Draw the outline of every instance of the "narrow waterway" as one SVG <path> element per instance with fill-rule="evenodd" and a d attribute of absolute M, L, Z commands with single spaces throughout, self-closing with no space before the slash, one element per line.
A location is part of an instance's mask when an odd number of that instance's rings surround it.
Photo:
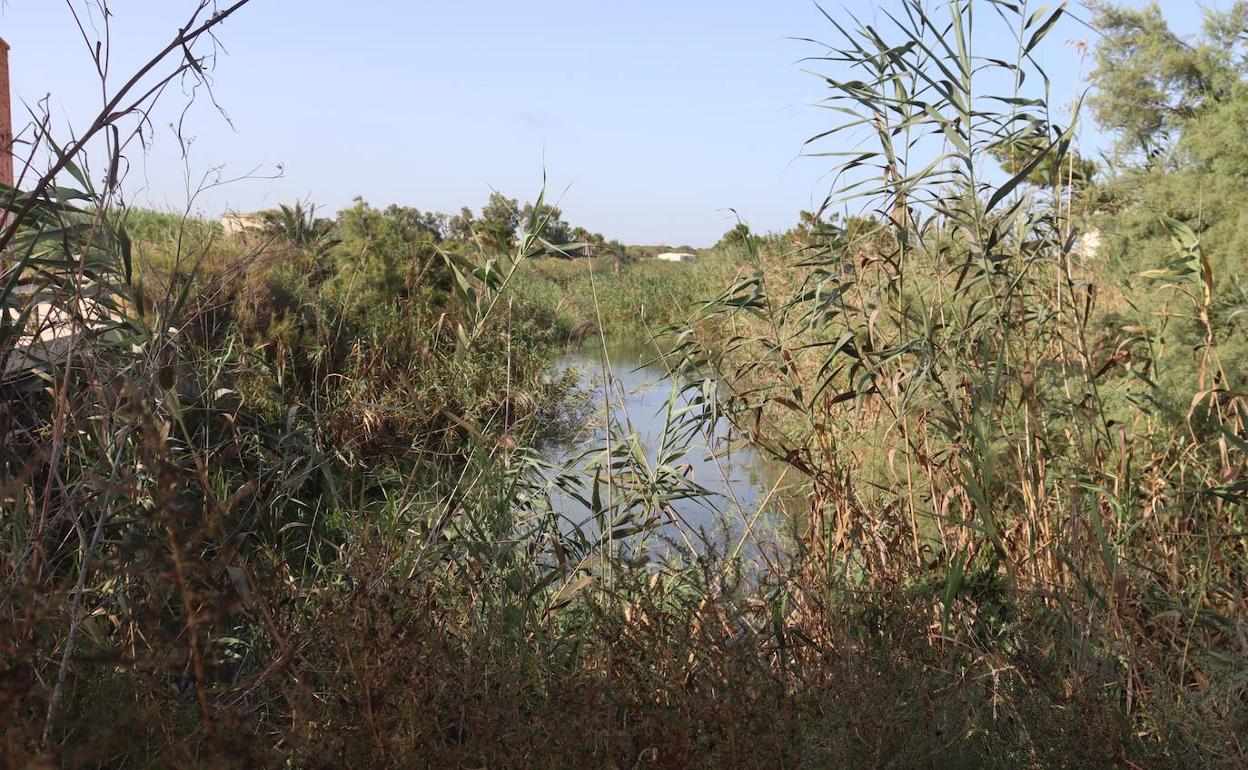
<path fill-rule="evenodd" d="M 782 502 L 792 502 L 795 474 L 782 477 L 783 466 L 766 458 L 751 447 L 737 445 L 729 451 L 730 424 L 722 418 L 710 432 L 700 432 L 682 441 L 674 441 L 673 421 L 669 417 L 669 401 L 680 384 L 657 359 L 653 347 L 616 341 L 604 347 L 592 340 L 581 349 L 565 354 L 555 364 L 556 371 L 574 370 L 590 396 L 588 412 L 579 432 L 570 441 L 550 447 L 550 461 L 563 465 L 612 444 L 617 448 L 639 447 L 651 469 L 661 464 L 660 454 L 687 479 L 707 493 L 671 499 L 655 528 L 660 535 L 672 536 L 679 531 L 686 540 L 712 544 L 735 543 L 748 529 L 753 545 L 772 539 L 785 525 L 786 519 L 778 515 Z M 585 506 L 568 497 L 554 501 L 561 514 L 572 523 L 595 529 L 588 521 Z M 678 408 L 690 402 L 678 395 L 673 403 Z M 682 450 L 673 458 L 673 444 Z"/>

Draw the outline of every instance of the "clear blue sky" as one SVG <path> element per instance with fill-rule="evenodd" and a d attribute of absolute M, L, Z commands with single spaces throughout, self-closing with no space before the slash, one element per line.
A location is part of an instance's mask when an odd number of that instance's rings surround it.
<path fill-rule="evenodd" d="M 215 91 L 233 126 L 201 99 L 187 117 L 194 143 L 189 165 L 194 180 L 221 164 L 227 177 L 284 167 L 282 179 L 242 181 L 209 191 L 195 202 L 198 211 L 215 216 L 227 207 L 252 210 L 302 198 L 335 210 L 359 195 L 378 205 L 395 203 L 454 212 L 463 204 L 478 209 L 493 188 L 523 200 L 535 197 L 546 169 L 550 194 L 559 198 L 569 221 L 629 242 L 710 245 L 732 224 L 732 207 L 758 231 L 783 230 L 827 194 L 829 161 L 799 157 L 805 138 L 830 126 L 834 116 L 810 106 L 823 95 L 822 84 L 796 62 L 817 49 L 789 37 L 835 38 L 834 30 L 809 0 L 638 0 L 618 3 L 578 0 L 422 2 L 415 0 L 254 0 L 223 28 L 220 38 L 228 50 L 214 72 Z M 11 45 L 16 114 L 48 93 L 59 125 L 82 125 L 101 103 L 90 60 L 63 0 L 0 0 L 0 33 Z M 187 202 L 185 171 L 168 127 L 185 100 L 174 92 L 156 121 L 155 146 L 137 159 L 127 183 L 133 202 L 180 210 Z M 113 0 L 116 74 L 164 44 L 195 0 Z M 1061 41 L 1090 34 L 1072 24 L 1055 34 L 1043 60 L 1062 93 L 1069 93 L 1076 55 Z M 1163 4 L 1179 30 L 1191 32 L 1198 21 L 1194 0 L 1168 0 Z M 869 20 L 880 3 L 826 3 L 833 16 L 849 8 Z"/>

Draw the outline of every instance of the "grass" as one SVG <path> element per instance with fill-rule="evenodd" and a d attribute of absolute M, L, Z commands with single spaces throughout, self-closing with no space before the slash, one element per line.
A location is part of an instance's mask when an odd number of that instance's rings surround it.
<path fill-rule="evenodd" d="M 714 296 L 735 267 L 735 260 L 723 254 L 707 254 L 695 264 L 670 263 L 647 260 L 618 264 L 610 260 L 545 258 L 532 261 L 518 276 L 516 293 L 525 304 L 549 309 L 568 333 L 579 329 L 583 335 L 587 326 L 599 329 L 610 338 L 646 339 L 668 326 L 681 322 L 687 317 L 689 309 Z"/>

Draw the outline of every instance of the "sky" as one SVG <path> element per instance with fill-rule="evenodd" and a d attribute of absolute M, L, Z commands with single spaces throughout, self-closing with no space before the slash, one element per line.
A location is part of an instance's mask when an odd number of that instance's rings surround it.
<path fill-rule="evenodd" d="M 787 230 L 802 210 L 817 208 L 832 184 L 832 160 L 802 156 L 805 139 L 836 124 L 837 116 L 816 106 L 826 90 L 802 59 L 823 49 L 795 37 L 835 42 L 837 32 L 810 0 L 530 0 L 524 3 L 498 0 L 254 0 L 223 25 L 212 81 L 216 104 L 199 94 L 181 119 L 189 97 L 181 88 L 167 94 L 153 119 L 149 148 L 131 152 L 125 188 L 132 204 L 217 217 L 228 208 L 247 212 L 301 199 L 335 212 L 359 196 L 380 207 L 392 203 L 436 210 L 479 209 L 493 189 L 522 200 L 535 199 L 543 184 L 571 223 L 631 243 L 709 246 L 740 217 L 758 232 Z M 99 79 L 68 7 L 87 8 L 85 0 L 0 0 L 0 35 L 9 41 L 16 127 L 45 96 L 62 135 L 89 122 L 101 105 Z M 112 0 L 113 82 L 118 84 L 179 28 L 197 0 Z M 1090 38 L 1090 31 L 1072 22 L 1054 31 L 1039 58 L 1060 93 L 1073 93 L 1079 59 L 1067 40 Z M 896 7 L 897 1 L 824 3 L 832 17 L 884 21 L 878 7 Z M 1167 0 L 1161 4 L 1177 30 L 1190 34 L 1198 23 L 1194 0 Z M 191 143 L 185 160 L 171 126 L 179 118 Z M 194 194 L 204 179 L 234 180 Z M 1105 143 L 1093 130 L 1088 145 Z"/>

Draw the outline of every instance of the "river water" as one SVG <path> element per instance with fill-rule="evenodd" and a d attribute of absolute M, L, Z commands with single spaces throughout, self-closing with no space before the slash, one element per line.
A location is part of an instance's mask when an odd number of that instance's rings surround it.
<path fill-rule="evenodd" d="M 629 446 L 639 447 L 651 469 L 659 464 L 660 452 L 666 454 L 667 464 L 706 493 L 670 501 L 656 523 L 657 533 L 672 538 L 678 531 L 684 542 L 719 545 L 736 543 L 747 530 L 754 545 L 774 538 L 790 519 L 779 514 L 781 504 L 793 501 L 795 473 L 784 475 L 782 466 L 749 447 L 738 444 L 729 451 L 730 424 L 722 418 L 707 435 L 706 431 L 678 444 L 683 451 L 673 458 L 670 422 L 667 415 L 674 388 L 681 385 L 656 358 L 654 347 L 613 341 L 604 348 L 593 339 L 581 349 L 564 354 L 555 364 L 556 372 L 572 369 L 590 395 L 588 414 L 573 439 L 549 448 L 548 460 L 561 465 L 575 462 L 578 455 L 603 449 L 610 441 L 617 451 Z M 594 530 L 584 504 L 565 496 L 554 501 L 564 519 Z M 674 403 L 677 407 L 689 404 L 687 399 L 677 396 Z"/>

